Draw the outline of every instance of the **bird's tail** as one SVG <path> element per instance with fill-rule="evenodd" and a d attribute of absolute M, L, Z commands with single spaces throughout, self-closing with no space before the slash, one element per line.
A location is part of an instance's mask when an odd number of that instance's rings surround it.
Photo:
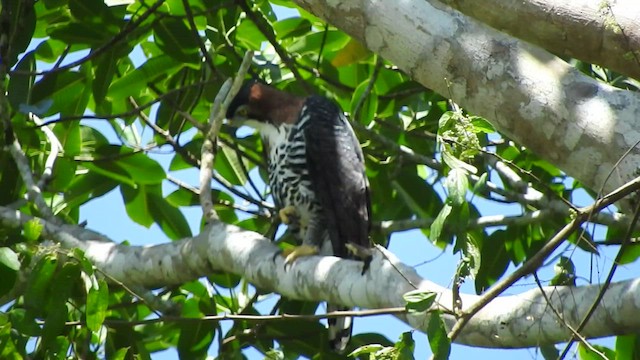
<path fill-rule="evenodd" d="M 343 352 L 345 349 L 351 337 L 352 329 L 352 317 L 341 317 L 337 318 L 328 318 L 328 334 L 329 344 L 332 349 L 337 352 Z M 351 308 L 331 304 L 327 304 L 327 312 L 330 313 L 336 311 L 347 311 Z"/>

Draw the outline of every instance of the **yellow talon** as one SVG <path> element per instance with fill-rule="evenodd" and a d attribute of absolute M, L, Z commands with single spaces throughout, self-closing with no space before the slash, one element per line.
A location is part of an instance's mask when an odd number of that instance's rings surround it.
<path fill-rule="evenodd" d="M 293 248 L 282 251 L 281 255 L 285 257 L 284 264 L 285 264 L 285 268 L 293 263 L 297 259 L 301 257 L 310 256 L 319 254 L 319 248 L 316 246 L 305 245 L 301 245 Z"/>
<path fill-rule="evenodd" d="M 287 224 L 287 225 L 292 223 L 293 218 L 297 217 L 297 211 L 295 207 L 291 205 L 289 205 L 279 210 L 279 216 L 282 223 Z"/>

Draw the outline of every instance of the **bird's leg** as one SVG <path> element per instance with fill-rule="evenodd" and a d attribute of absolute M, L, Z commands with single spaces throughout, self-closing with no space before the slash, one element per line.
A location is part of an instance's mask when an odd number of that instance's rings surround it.
<path fill-rule="evenodd" d="M 303 244 L 288 250 L 284 250 L 281 255 L 285 256 L 284 262 L 286 267 L 291 265 L 295 260 L 301 257 L 310 256 L 319 254 L 320 250 L 317 244 L 321 244 L 323 234 L 325 230 L 314 222 L 312 220 L 309 224 L 305 223 L 300 224 L 304 235 Z"/>
<path fill-rule="evenodd" d="M 292 205 L 288 205 L 283 208 L 279 209 L 278 216 L 281 222 L 282 223 L 288 226 L 289 231 L 291 231 L 296 237 L 300 230 L 300 221 L 298 213 L 296 208 Z M 275 253 L 272 260 L 275 262 L 276 258 L 280 255 L 286 256 L 283 250 L 279 250 L 279 251 Z"/>
<path fill-rule="evenodd" d="M 298 214 L 296 209 L 293 205 L 289 205 L 285 207 L 280 209 L 278 213 L 279 217 L 282 222 L 283 223 L 287 225 L 294 223 L 295 223 L 299 220 L 298 218 Z"/>
<path fill-rule="evenodd" d="M 353 243 L 346 243 L 345 246 L 348 252 L 352 254 L 354 258 L 355 258 L 364 262 L 363 269 L 360 275 L 364 275 L 368 269 L 373 258 L 373 248 L 369 248 Z"/>

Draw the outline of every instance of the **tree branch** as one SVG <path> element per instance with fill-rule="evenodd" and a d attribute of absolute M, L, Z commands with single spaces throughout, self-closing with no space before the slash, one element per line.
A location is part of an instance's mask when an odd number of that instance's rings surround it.
<path fill-rule="evenodd" d="M 361 276 L 362 262 L 331 257 L 312 256 L 300 259 L 285 272 L 282 258 L 274 256 L 279 250 L 275 245 L 259 234 L 218 222 L 209 225 L 198 236 L 174 242 L 151 246 L 127 246 L 104 241 L 104 237 L 92 231 L 73 225 L 57 225 L 39 218 L 43 228 L 43 237 L 54 239 L 66 248 L 79 247 L 97 267 L 122 283 L 148 288 L 180 284 L 209 274 L 213 271 L 224 271 L 242 275 L 258 288 L 277 292 L 289 298 L 316 301 L 324 300 L 335 303 L 372 309 L 404 307 L 403 294 L 415 288 L 439 293 L 438 304 L 452 304 L 452 295 L 450 291 L 420 277 L 414 269 L 403 264 L 392 254 L 385 250 L 375 251 L 369 270 Z M 565 341 L 570 338 L 572 332 L 557 324 L 557 316 L 548 310 L 549 303 L 538 288 L 522 294 L 495 298 L 474 316 L 456 339 L 457 343 L 488 347 L 528 347 Z M 640 284 L 640 279 L 612 284 L 582 333 L 586 338 L 640 332 L 640 292 L 636 291 Z M 544 287 L 545 296 L 569 324 L 577 324 L 594 300 L 599 284 L 581 287 Z M 20 227 L 33 218 L 0 205 L 0 223 L 5 226 Z M 429 316 L 423 313 L 398 316 L 413 327 L 422 331 L 427 331 Z M 475 295 L 461 294 L 463 306 L 462 311 L 466 311 L 482 298 Z M 451 329 L 456 320 L 452 315 L 444 315 L 445 324 Z"/>
<path fill-rule="evenodd" d="M 590 63 L 594 63 L 634 78 L 640 80 L 640 63 L 638 58 L 640 46 L 640 9 L 635 2 L 627 1 L 597 1 L 583 0 L 567 2 L 560 0 L 478 0 L 474 1 L 440 0 L 442 2 L 494 28 L 544 48 L 552 53 L 575 58 Z"/>

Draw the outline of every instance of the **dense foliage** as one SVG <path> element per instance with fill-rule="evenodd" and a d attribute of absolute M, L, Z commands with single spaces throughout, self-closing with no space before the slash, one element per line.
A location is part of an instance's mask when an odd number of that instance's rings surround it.
<path fill-rule="evenodd" d="M 497 133 L 488 120 L 468 114 L 440 94 L 429 91 L 337 29 L 301 9 L 287 19 L 276 16 L 296 7 L 287 1 L 147 0 L 134 2 L 110 0 L 3 0 L 0 16 L 0 75 L 2 143 L 6 150 L 0 153 L 0 205 L 37 217 L 79 225 L 81 206 L 114 190 L 122 195 L 121 208 L 133 221 L 147 227 L 156 223 L 169 238 L 176 240 L 193 235 L 182 209 L 199 205 L 196 171 L 213 100 L 224 81 L 236 74 L 246 50 L 255 51 L 250 74 L 289 92 L 324 95 L 336 101 L 350 116 L 364 150 L 372 194 L 375 242 L 386 245 L 392 233 L 417 228 L 435 246 L 460 255 L 456 284 L 470 277 L 479 294 L 503 277 L 509 265 L 518 266 L 535 254 L 570 217 L 574 192 L 586 190 L 549 163 Z M 221 357 L 239 357 L 248 347 L 274 358 L 293 358 L 297 355 L 339 357 L 327 352 L 324 325 L 310 321 L 267 322 L 235 321 L 230 329 L 215 321 L 181 321 L 176 317 L 193 318 L 221 314 L 315 313 L 319 304 L 282 299 L 265 311 L 257 307 L 263 297 L 238 275 L 217 273 L 199 281 L 157 291 L 158 297 L 175 306 L 165 309 L 138 299 L 136 290 L 105 278 L 80 252 L 47 244 L 36 220 L 21 228 L 0 226 L 0 316 L 0 357 L 148 358 L 156 351 L 175 347 L 183 358 L 204 358 L 215 340 Z M 219 137 L 212 194 L 220 220 L 275 238 L 277 226 L 267 187 L 259 135 L 224 124 Z M 374 333 L 356 335 L 350 349 L 369 344 L 383 345 L 362 349 L 392 356 L 411 356 L 413 345 L 409 332 L 397 343 Z M 555 259 L 557 275 L 550 284 L 575 285 L 575 268 L 569 256 Z M 596 253 L 589 231 L 575 232 L 567 239 L 583 251 Z M 576 62 L 584 72 L 622 86 L 631 86 L 609 72 Z M 35 184 L 27 184 L 14 158 L 20 149 L 26 157 Z M 167 167 L 152 156 L 158 151 L 174 153 Z M 190 184 L 176 180 L 175 174 L 190 169 L 194 175 Z M 611 226 L 608 238 L 619 241 L 623 231 Z M 509 208 L 509 216 L 499 219 L 486 216 Z M 35 202 L 33 185 L 39 186 L 44 203 Z M 142 141 L 141 132 L 153 132 L 152 142 Z M 98 122 L 111 128 L 118 136 L 110 136 Z M 165 322 L 142 321 L 164 316 Z"/>

